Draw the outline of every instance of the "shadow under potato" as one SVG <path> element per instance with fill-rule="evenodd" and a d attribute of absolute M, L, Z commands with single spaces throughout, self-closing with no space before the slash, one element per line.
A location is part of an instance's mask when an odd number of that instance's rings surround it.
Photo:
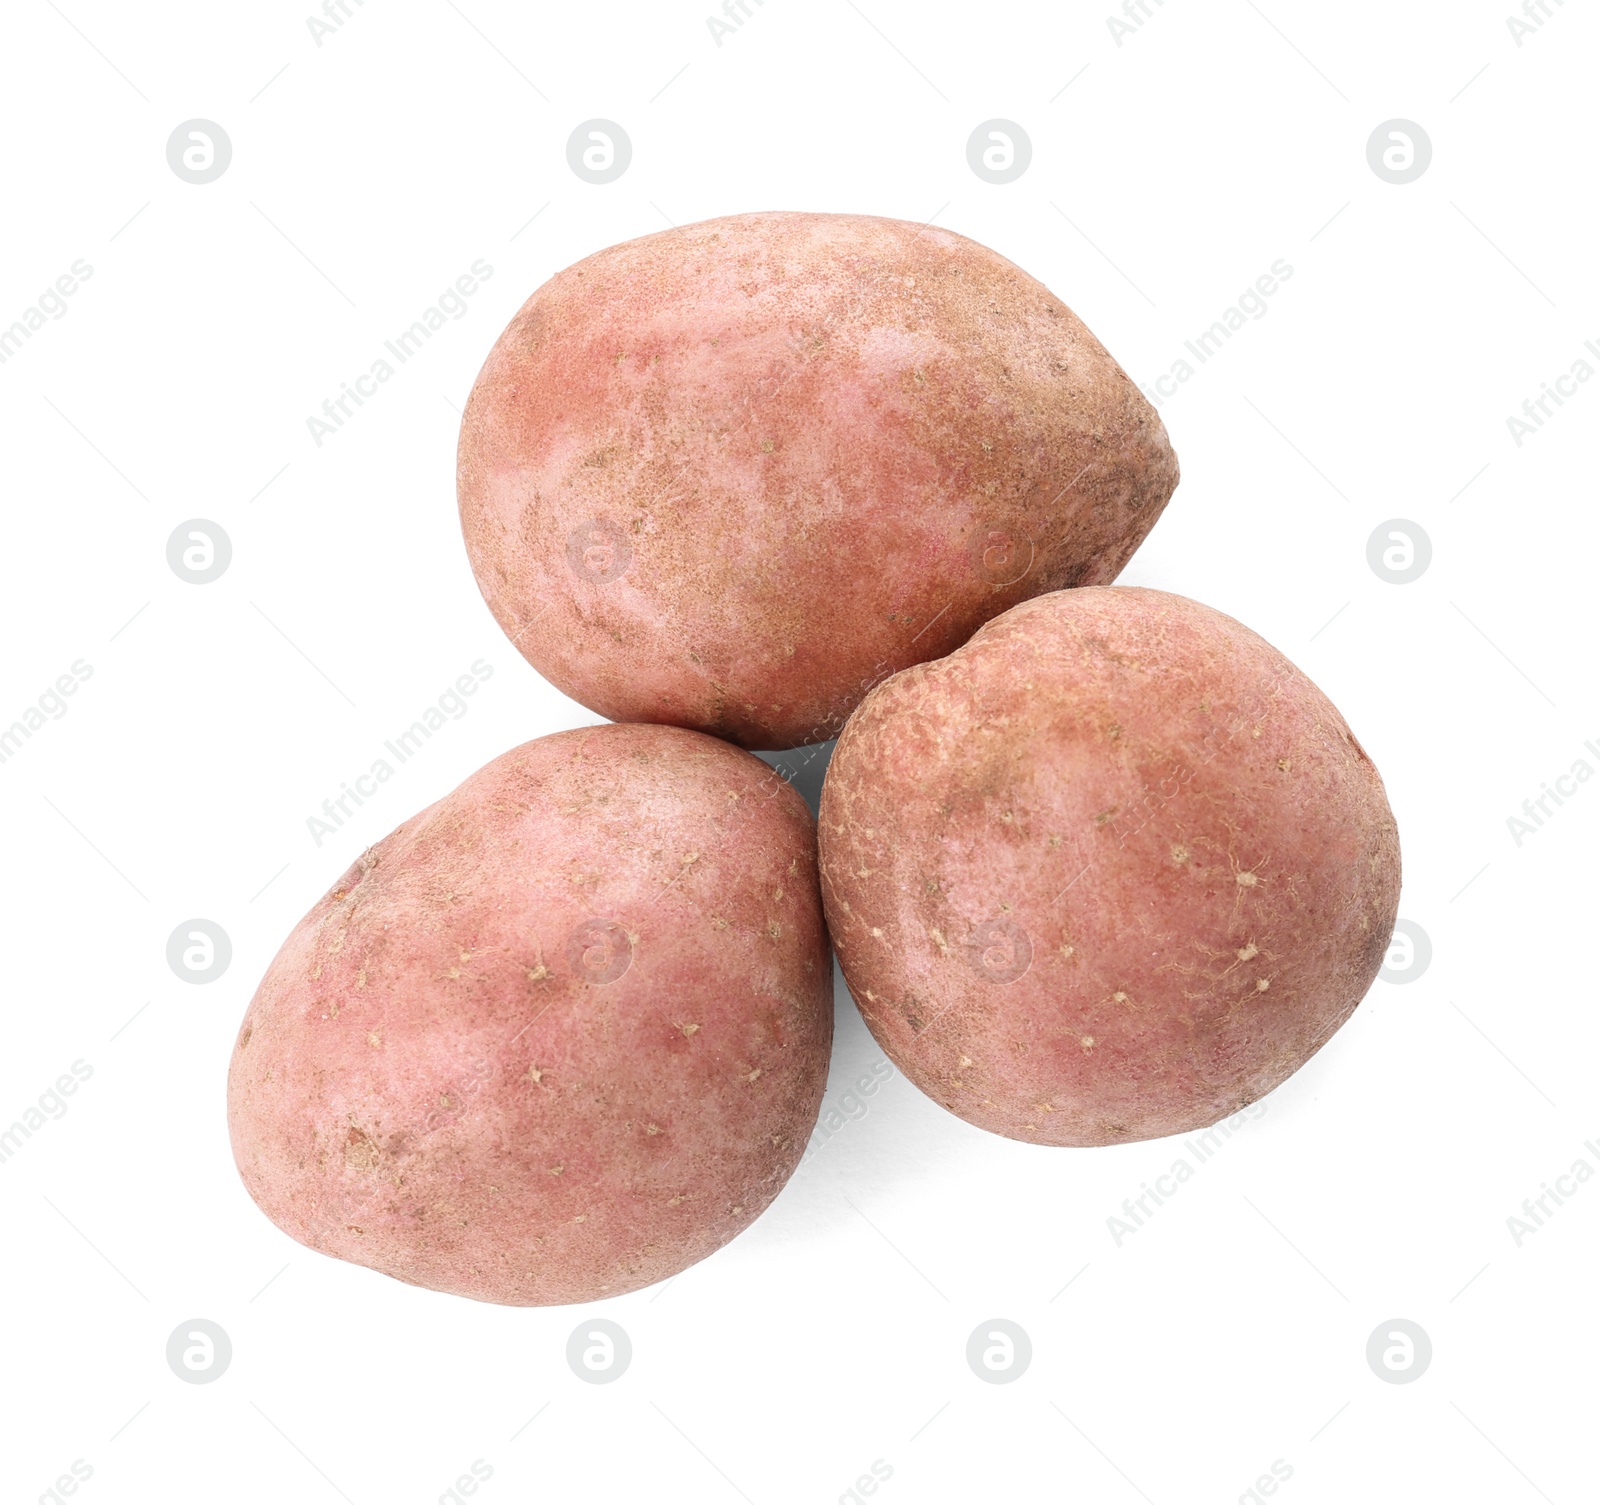
<path fill-rule="evenodd" d="M 809 745 L 778 752 L 761 751 L 754 754 L 773 768 L 802 795 L 815 818 L 818 814 L 821 789 L 835 746 L 835 740 Z"/>

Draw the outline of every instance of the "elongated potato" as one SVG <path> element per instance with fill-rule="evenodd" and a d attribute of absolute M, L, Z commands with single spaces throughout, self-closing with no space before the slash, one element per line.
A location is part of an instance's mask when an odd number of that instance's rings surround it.
<path fill-rule="evenodd" d="M 829 740 L 876 678 L 958 647 L 982 621 L 1037 593 L 1113 580 L 1161 513 L 1179 473 L 1159 417 L 1097 339 L 1051 291 L 992 250 L 942 229 L 865 216 L 768 212 L 707 221 L 608 248 L 556 275 L 528 300 L 491 351 L 467 403 L 457 459 L 461 521 L 472 568 L 495 618 L 530 662 L 563 691 L 611 719 L 682 724 L 758 749 Z"/>
<path fill-rule="evenodd" d="M 1334 706 L 1293 664 L 1240 623 L 1194 601 L 1147 589 L 1101 588 L 1054 593 L 1013 608 L 944 660 L 902 672 L 873 691 L 841 735 L 822 793 L 820 833 L 825 912 L 845 976 L 868 1024 L 896 1066 L 949 1110 L 986 1130 L 1045 1145 L 1102 1145 L 1206 1127 L 1264 1095 L 1302 1065 L 1347 1018 L 1376 976 L 1393 928 L 1400 878 L 1398 835 L 1378 773 Z"/>
<path fill-rule="evenodd" d="M 229 1075 L 229 1117 L 235 1156 L 248 1192 L 283 1230 L 314 1249 L 435 1289 L 511 1305 L 575 1302 L 622 1293 L 672 1275 L 724 1245 L 762 1212 L 796 1167 L 819 1110 L 832 1035 L 831 969 L 817 890 L 812 819 L 799 796 L 756 759 L 718 740 L 677 728 L 612 725 L 546 736 L 503 755 L 371 849 L 296 927 L 266 974 L 239 1032 Z"/>

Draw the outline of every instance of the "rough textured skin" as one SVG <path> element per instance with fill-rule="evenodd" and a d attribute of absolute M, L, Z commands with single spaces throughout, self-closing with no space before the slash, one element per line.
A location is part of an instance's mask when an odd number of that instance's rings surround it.
<path fill-rule="evenodd" d="M 766 212 L 707 221 L 608 248 L 556 275 L 528 300 L 491 351 L 466 406 L 458 455 L 458 492 L 465 542 L 480 589 L 501 626 L 535 667 L 566 693 L 613 720 L 681 723 L 753 748 L 782 748 L 830 739 L 872 683 L 899 668 L 949 652 L 1000 610 L 1045 591 L 1113 580 L 1164 509 L 1179 472 L 1159 417 L 1099 342 L 1050 290 L 993 251 L 945 230 L 864 216 Z"/>
<path fill-rule="evenodd" d="M 1375 977 L 1393 929 L 1400 878 L 1398 835 L 1379 775 L 1333 705 L 1291 662 L 1236 621 L 1186 598 L 1144 589 L 1098 588 L 1049 595 L 1012 608 L 946 659 L 902 672 L 873 691 L 842 733 L 822 794 L 820 836 L 825 911 L 845 976 L 869 1026 L 894 1063 L 924 1091 L 966 1121 L 1013 1138 L 1050 1145 L 1103 1145 L 1207 1127 L 1270 1091 L 1304 1063 L 1348 1017 Z"/>
<path fill-rule="evenodd" d="M 549 735 L 503 755 L 369 850 L 296 927 L 264 977 L 238 1035 L 229 1075 L 229 1118 L 235 1156 L 247 1190 L 278 1226 L 309 1247 L 433 1289 L 511 1305 L 579 1302 L 626 1292 L 670 1276 L 722 1246 L 761 1214 L 796 1167 L 820 1107 L 832 1034 L 831 969 L 817 890 L 812 820 L 801 799 L 758 760 L 717 740 L 676 728 L 613 725 Z"/>

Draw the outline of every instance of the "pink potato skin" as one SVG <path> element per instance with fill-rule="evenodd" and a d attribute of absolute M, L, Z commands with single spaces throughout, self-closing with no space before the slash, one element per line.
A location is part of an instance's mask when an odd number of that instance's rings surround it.
<path fill-rule="evenodd" d="M 1335 708 L 1304 674 L 1256 634 L 1219 612 L 1174 594 L 1121 587 L 1058 592 L 1014 607 L 944 660 L 906 670 L 874 690 L 842 733 L 823 790 L 819 831 L 825 912 L 845 976 L 870 1029 L 901 1072 L 954 1114 L 984 1129 L 1035 1144 L 1089 1146 L 1159 1137 L 1204 1128 L 1261 1097 L 1299 1068 L 1349 1016 L 1377 974 L 1393 928 L 1401 874 L 1397 831 L 1379 774 Z"/>
<path fill-rule="evenodd" d="M 993 615 L 1040 592 L 1113 580 L 1161 513 L 1178 480 L 1178 466 L 1156 412 L 1082 322 L 1043 285 L 988 248 L 945 230 L 868 216 L 767 212 L 707 221 L 610 247 L 557 274 L 531 296 L 491 350 L 466 406 L 458 453 L 458 500 L 469 561 L 491 611 L 521 652 L 558 688 L 610 719 L 684 724 L 753 748 L 786 748 L 832 738 L 870 685 L 892 671 L 952 651 Z"/>
<path fill-rule="evenodd" d="M 278 1227 L 311 1248 L 435 1290 L 516 1306 L 579 1302 L 623 1293 L 673 1275 L 731 1240 L 769 1205 L 798 1163 L 822 1101 L 832 1030 L 831 967 L 817 888 L 812 820 L 800 797 L 757 759 L 711 737 L 670 727 L 609 725 L 551 735 L 507 752 L 369 850 L 297 926 L 267 971 L 238 1035 L 229 1073 L 229 1122 L 235 1157 L 247 1190 Z"/>

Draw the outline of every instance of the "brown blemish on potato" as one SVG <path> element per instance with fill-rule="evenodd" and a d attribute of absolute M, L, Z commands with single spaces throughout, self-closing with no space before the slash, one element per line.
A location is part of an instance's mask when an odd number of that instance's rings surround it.
<path fill-rule="evenodd" d="M 376 1141 L 360 1128 L 352 1126 L 347 1133 L 343 1155 L 345 1165 L 353 1171 L 363 1174 L 372 1174 L 380 1168 L 384 1160 L 383 1153 Z"/>

